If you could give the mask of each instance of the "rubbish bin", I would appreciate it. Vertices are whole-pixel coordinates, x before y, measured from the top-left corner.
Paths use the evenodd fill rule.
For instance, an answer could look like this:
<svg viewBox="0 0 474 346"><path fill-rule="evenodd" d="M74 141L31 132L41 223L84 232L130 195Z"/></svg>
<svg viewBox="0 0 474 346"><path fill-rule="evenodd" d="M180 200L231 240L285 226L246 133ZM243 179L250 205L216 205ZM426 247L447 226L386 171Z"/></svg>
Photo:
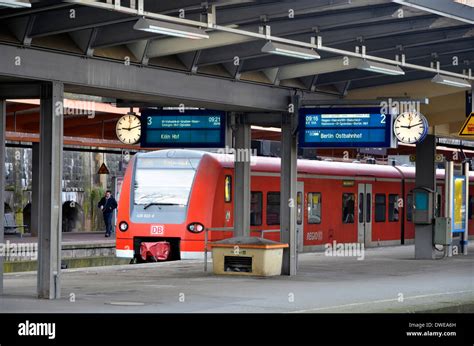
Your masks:
<svg viewBox="0 0 474 346"><path fill-rule="evenodd" d="M219 241L209 244L212 248L213 268L214 274L235 275L272 276L277 275L281 275L282 260L284 247L285 249L289 245L262 238L254 237L234 237Z"/></svg>

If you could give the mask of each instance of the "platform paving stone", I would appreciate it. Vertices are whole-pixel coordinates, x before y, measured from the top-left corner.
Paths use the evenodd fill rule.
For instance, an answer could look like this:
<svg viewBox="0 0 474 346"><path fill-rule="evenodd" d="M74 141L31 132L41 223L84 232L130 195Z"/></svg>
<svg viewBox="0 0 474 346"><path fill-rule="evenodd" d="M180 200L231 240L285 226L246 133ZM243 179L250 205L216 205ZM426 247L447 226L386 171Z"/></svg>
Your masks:
<svg viewBox="0 0 474 346"><path fill-rule="evenodd" d="M261 277L219 276L203 272L203 261L189 260L171 262L74 269L62 271L62 299L55 301L39 300L35 298L36 276L34 272L5 274L5 295L0 298L0 311L5 312L99 312L163 313L180 312L186 313L229 312L302 313L399 312L474 312L474 244L469 247L469 255L437 260L413 260L414 249L413 245L367 249L364 260L359 261L355 258L328 257L321 253L300 254L299 271L296 276Z"/></svg>

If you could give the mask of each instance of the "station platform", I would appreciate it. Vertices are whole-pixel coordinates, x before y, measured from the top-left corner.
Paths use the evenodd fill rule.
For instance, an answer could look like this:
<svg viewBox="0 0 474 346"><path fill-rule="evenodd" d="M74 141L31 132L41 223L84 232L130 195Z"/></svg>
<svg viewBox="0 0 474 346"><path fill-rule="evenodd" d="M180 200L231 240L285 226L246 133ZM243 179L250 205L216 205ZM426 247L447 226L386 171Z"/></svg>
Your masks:
<svg viewBox="0 0 474 346"><path fill-rule="evenodd" d="M64 270L62 274L62 299L49 301L36 299L36 272L30 272L5 274L5 293L0 299L0 310L7 313L46 312L62 313L66 312L85 313L178 313L228 313L280 313L284 312L303 313L333 313L376 312L386 313L409 312L474 312L474 243L469 246L469 254L441 260L414 260L414 245L366 249L363 261L353 257L329 257L322 253L309 253L300 255L298 274L293 277L282 276L261 278L233 276L216 276L210 272L204 273L202 261L193 260Z"/></svg>
<svg viewBox="0 0 474 346"><path fill-rule="evenodd" d="M112 265L127 264L130 260L115 258L115 237L105 238L103 232L71 232L62 234L62 265L63 269L70 268L93 267L107 265ZM4 269L5 273L32 271L37 269L37 253L36 251L28 256L6 256L4 264ZM33 244L37 244L39 238L30 236L6 235L4 240L10 244L25 245L30 249ZM22 251L19 246L16 251Z"/></svg>
<svg viewBox="0 0 474 346"><path fill-rule="evenodd" d="M105 238L104 236L104 232L100 231L98 232L74 232L62 233L62 243L96 243L94 244L101 243L115 244L115 237ZM9 240L11 243L15 243L36 242L38 238L27 235L21 237L18 235L12 235L8 234L10 235L5 235L5 241Z"/></svg>

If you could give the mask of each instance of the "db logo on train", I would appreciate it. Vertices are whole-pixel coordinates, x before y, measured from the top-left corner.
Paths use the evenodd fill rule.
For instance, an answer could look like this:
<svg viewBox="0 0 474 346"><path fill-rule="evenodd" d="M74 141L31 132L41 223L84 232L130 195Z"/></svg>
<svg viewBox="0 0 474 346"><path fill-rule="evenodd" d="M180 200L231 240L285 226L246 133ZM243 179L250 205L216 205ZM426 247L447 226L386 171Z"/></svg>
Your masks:
<svg viewBox="0 0 474 346"><path fill-rule="evenodd" d="M151 234L154 235L163 235L164 233L164 225L151 225Z"/></svg>

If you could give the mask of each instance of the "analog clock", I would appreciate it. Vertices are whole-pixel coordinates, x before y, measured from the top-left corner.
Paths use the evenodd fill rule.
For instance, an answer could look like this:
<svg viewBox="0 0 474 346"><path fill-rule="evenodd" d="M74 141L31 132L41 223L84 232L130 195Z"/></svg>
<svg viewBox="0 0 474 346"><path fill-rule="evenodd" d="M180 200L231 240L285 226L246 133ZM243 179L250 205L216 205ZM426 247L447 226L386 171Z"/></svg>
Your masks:
<svg viewBox="0 0 474 346"><path fill-rule="evenodd" d="M122 143L127 144L136 144L140 140L141 134L141 123L140 118L133 114L126 114L119 119L116 125L116 134L118 138Z"/></svg>
<svg viewBox="0 0 474 346"><path fill-rule="evenodd" d="M427 134L428 130L428 122L426 118L420 113L416 112L406 112L397 116L394 123L394 132L398 140L403 143L410 144L414 144L423 141Z"/></svg>

